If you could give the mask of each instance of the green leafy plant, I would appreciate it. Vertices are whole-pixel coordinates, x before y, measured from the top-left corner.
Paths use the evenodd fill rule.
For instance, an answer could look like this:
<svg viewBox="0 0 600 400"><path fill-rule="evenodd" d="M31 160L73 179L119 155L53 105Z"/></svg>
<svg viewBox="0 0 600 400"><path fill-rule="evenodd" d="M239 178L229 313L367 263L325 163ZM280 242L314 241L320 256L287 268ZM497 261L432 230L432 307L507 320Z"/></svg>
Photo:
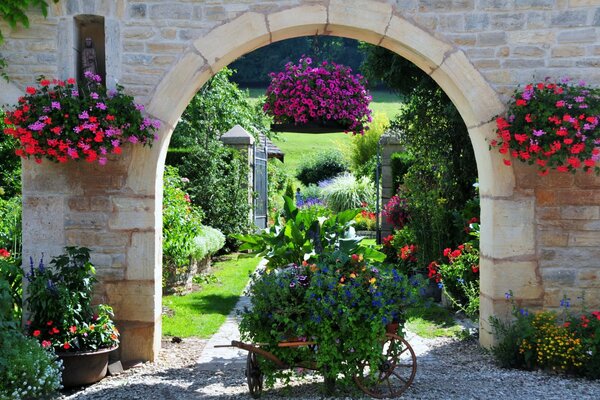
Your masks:
<svg viewBox="0 0 600 400"><path fill-rule="evenodd" d="M106 305L91 306L92 294L96 271L90 261L90 250L82 247L66 247L64 253L52 259L49 266L44 265L43 258L35 268L32 257L26 278L30 282L27 286L27 304L30 315L27 325L28 334L37 339L44 348L52 347L58 351L86 351L115 347L119 342L119 333L111 319L113 315L112 308Z"/></svg>
<svg viewBox="0 0 600 400"><path fill-rule="evenodd" d="M339 150L331 149L321 151L305 159L298 167L296 177L303 185L307 186L311 184L317 184L322 181L330 179L344 172L348 171L348 164L343 155Z"/></svg>
<svg viewBox="0 0 600 400"><path fill-rule="evenodd" d="M353 209L375 204L376 200L374 183L367 177L357 178L351 174L342 174L334 178L325 186L321 190L321 196L328 208L335 212L339 212L350 209Z"/></svg>
<svg viewBox="0 0 600 400"><path fill-rule="evenodd" d="M23 285L22 287L23 272L21 268L21 262L20 258L15 259L6 249L0 249L0 282L2 282L1 290L5 299L1 302L3 310L0 315L10 314L11 318L5 317L0 318L0 320L9 321L20 321L22 316L22 303Z"/></svg>
<svg viewBox="0 0 600 400"><path fill-rule="evenodd" d="M352 171L357 177L367 177L375 181L375 169L377 165L377 150L379 146L379 140L389 126L389 120L384 113L375 113L373 120L369 125L369 129L362 135L357 135L352 138L349 157Z"/></svg>
<svg viewBox="0 0 600 400"><path fill-rule="evenodd" d="M298 208L291 198L284 196L284 209L283 215L276 218L276 224L257 234L241 235L235 237L242 242L239 250L250 250L268 259L268 267L273 268L280 268L293 263L300 265L304 261L324 252L331 252L337 247L349 249L355 246L362 238L352 237L346 238L355 216L361 210L353 209L329 216L322 216L309 208ZM369 254L383 259L384 255L373 250Z"/></svg>

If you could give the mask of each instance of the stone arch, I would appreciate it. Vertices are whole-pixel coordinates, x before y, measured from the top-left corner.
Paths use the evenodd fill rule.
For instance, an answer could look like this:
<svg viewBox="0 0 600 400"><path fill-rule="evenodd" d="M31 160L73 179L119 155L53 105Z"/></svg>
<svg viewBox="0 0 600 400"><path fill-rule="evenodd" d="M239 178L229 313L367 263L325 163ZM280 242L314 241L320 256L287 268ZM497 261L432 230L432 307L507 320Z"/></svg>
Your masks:
<svg viewBox="0 0 600 400"><path fill-rule="evenodd" d="M150 114L164 122L162 138L150 160L136 151L130 167L129 180L138 179L137 185L145 186L143 191L156 194L155 207L162 202L162 173L170 135L180 116L195 93L213 74L243 54L278 40L316 34L340 36L357 39L388 48L411 61L429 74L451 98L466 123L475 152L480 182L482 232L481 243L481 289L481 344L491 345L492 337L487 321L490 316L504 311L504 284L508 283L515 292L530 287L534 289L525 291L523 300L534 302L540 299L541 281L535 260L534 199L531 195L515 194L515 178L513 169L504 167L500 156L488 150L487 139L496 135L493 117L504 110L504 105L497 94L458 47L424 30L414 23L400 16L391 5L367 0L342 1L332 0L329 5L310 5L296 7L272 13L247 12L215 28L204 36L193 41L179 60L160 81L150 98L147 109ZM155 250L160 247L160 225L157 218L155 241ZM159 251L155 251L154 268L160 269ZM523 276L509 281L502 277L505 270L513 278ZM524 261L517 263L509 261L520 256ZM160 282L155 282L156 292L160 294Z"/></svg>

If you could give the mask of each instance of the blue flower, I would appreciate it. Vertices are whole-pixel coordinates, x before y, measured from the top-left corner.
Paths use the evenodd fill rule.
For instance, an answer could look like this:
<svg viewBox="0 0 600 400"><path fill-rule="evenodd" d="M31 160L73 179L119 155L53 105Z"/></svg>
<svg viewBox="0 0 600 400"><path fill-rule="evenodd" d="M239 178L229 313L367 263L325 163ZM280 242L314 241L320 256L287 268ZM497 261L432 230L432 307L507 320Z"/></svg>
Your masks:
<svg viewBox="0 0 600 400"><path fill-rule="evenodd" d="M527 316L529 315L528 310L524 309L520 309L520 314L523 316Z"/></svg>
<svg viewBox="0 0 600 400"><path fill-rule="evenodd" d="M507 300L511 298L512 297L510 292L506 292L505 295L505 297Z"/></svg>
<svg viewBox="0 0 600 400"><path fill-rule="evenodd" d="M443 283L441 282L439 282L437 286L438 286L438 288L442 289L443 287Z"/></svg>

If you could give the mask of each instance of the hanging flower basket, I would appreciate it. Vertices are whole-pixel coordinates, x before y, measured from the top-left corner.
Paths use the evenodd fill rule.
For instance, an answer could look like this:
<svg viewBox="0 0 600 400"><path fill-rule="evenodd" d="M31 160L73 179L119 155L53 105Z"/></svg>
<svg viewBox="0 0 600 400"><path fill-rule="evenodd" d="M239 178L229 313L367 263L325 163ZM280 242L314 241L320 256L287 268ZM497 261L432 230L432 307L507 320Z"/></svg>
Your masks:
<svg viewBox="0 0 600 400"><path fill-rule="evenodd" d="M263 109L267 114L272 116L274 120L273 130L278 131L311 132L318 133L343 131L358 134L364 133L364 126L371 121L371 111L368 107L372 97L365 88L364 78L360 75L354 74L349 67L325 61L313 67L311 58L301 58L297 66L289 62L282 73L270 73L271 81L266 93L267 97Z"/></svg>
<svg viewBox="0 0 600 400"><path fill-rule="evenodd" d="M116 90L107 90L100 82L100 77L86 72L86 86L77 88L75 79L71 78L66 81L56 80L38 79L39 88L27 87L25 96L20 98L16 107L6 112L4 133L18 139L16 154L24 158L34 158L39 164L43 157L55 162L64 163L70 160L84 160L91 163L106 164L108 154L121 154L123 144L127 142L151 146L157 138L155 132L160 126L159 121L142 116L143 106L135 104L132 97L123 93L123 88L118 85Z"/></svg>
<svg viewBox="0 0 600 400"><path fill-rule="evenodd" d="M509 105L507 115L497 117L497 139L490 141L490 148L496 148L504 157L504 164L510 166L513 160L518 160L538 167L540 175L546 175L551 170L574 173L580 169L588 173L600 173L598 162L600 158L600 130L599 126L600 106L600 90L588 87L582 80L576 85L571 83L566 78L558 82L546 81L528 85L523 89L516 90L512 101Z"/></svg>

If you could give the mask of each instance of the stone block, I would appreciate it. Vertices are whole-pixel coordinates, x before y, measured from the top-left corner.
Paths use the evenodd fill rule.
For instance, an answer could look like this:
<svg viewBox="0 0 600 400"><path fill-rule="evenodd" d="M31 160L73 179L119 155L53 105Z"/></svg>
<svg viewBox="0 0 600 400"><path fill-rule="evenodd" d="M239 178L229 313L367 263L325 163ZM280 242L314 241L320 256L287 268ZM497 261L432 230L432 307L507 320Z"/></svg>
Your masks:
<svg viewBox="0 0 600 400"><path fill-rule="evenodd" d="M526 45L541 44L553 44L556 38L556 32L550 31L546 30L528 30L508 32L507 33L508 42L512 44L522 44Z"/></svg>
<svg viewBox="0 0 600 400"><path fill-rule="evenodd" d="M160 327L161 323L160 319L154 324L150 322L141 322L134 320L123 320L119 318L115 320L116 325L120 333L120 359L122 362L133 361L156 361L160 350ZM158 341L156 338L158 335Z"/></svg>
<svg viewBox="0 0 600 400"><path fill-rule="evenodd" d="M568 245L569 235L565 233L558 232L553 230L554 231L538 231L538 237L539 243L544 247L565 247Z"/></svg>
<svg viewBox="0 0 600 400"><path fill-rule="evenodd" d="M126 279L131 280L150 280L161 281L162 277L160 266L161 262L158 245L155 232L133 232L131 239L132 243L127 252L127 264Z"/></svg>
<svg viewBox="0 0 600 400"><path fill-rule="evenodd" d="M600 6L600 1L598 0L569 0L569 7L572 8L585 7Z"/></svg>
<svg viewBox="0 0 600 400"><path fill-rule="evenodd" d="M545 220L553 220L562 218L561 213L561 208L559 207L542 207L538 205L536 208L536 221Z"/></svg>
<svg viewBox="0 0 600 400"><path fill-rule="evenodd" d="M600 206L565 206L561 208L561 213L560 211L561 218L568 219L580 219L584 220L599 219L600 217Z"/></svg>
<svg viewBox="0 0 600 400"><path fill-rule="evenodd" d="M194 41L194 46L198 51L207 61L213 71L217 71L231 62L240 56L249 52L265 44L269 43L269 33L266 22L266 16L256 13L246 13L231 21L217 27L201 38ZM226 41L222 40L226 37Z"/></svg>
<svg viewBox="0 0 600 400"><path fill-rule="evenodd" d="M136 26L132 27L127 27L122 30L124 39L130 39L143 40L152 38L156 36L156 31L154 27L148 26Z"/></svg>
<svg viewBox="0 0 600 400"><path fill-rule="evenodd" d="M512 9L514 5L514 0L481 0L476 3L476 8L480 10L491 11L507 11Z"/></svg>
<svg viewBox="0 0 600 400"><path fill-rule="evenodd" d="M169 4L159 4L151 5L149 15L151 18L158 19L167 19L182 20L180 19L188 20L192 17L193 11L193 4L171 3Z"/></svg>
<svg viewBox="0 0 600 400"><path fill-rule="evenodd" d="M561 27L567 27L582 26L586 25L588 11L584 10L567 10L567 11L554 12L551 21L552 26Z"/></svg>
<svg viewBox="0 0 600 400"><path fill-rule="evenodd" d="M450 10L454 12L465 11L469 11L474 9L474 0L450 0L446 1L430 0L420 0L418 10L422 12L433 12L446 11Z"/></svg>
<svg viewBox="0 0 600 400"><path fill-rule="evenodd" d="M585 53L585 48L580 46L557 46L552 48L551 52L551 56L556 58L567 57L574 57L583 56Z"/></svg>
<svg viewBox="0 0 600 400"><path fill-rule="evenodd" d="M186 53L159 83L147 108L148 113L164 122L169 126L175 126L180 116L188 105L190 100L204 83L208 80L211 75L211 71L202 58L198 54L192 53ZM169 132L168 127L163 127L160 132L162 135L165 130Z"/></svg>
<svg viewBox="0 0 600 400"><path fill-rule="evenodd" d="M154 207L154 199L144 198L113 197L112 199L114 210L109 219L109 228L115 230L152 230L155 228Z"/></svg>
<svg viewBox="0 0 600 400"><path fill-rule="evenodd" d="M545 248L541 249L540 260L540 266L544 269L559 269L570 268L574 269L591 268L596 268L598 264L597 261L600 257L600 249L595 247L558 247L554 248Z"/></svg>
<svg viewBox="0 0 600 400"><path fill-rule="evenodd" d="M106 302L114 308L116 318L120 320L124 320L147 322L154 322L161 312L160 305L162 292L161 291L161 282L149 281L141 281L120 280L103 283L106 298ZM158 292L156 287L158 284Z"/></svg>
<svg viewBox="0 0 600 400"><path fill-rule="evenodd" d="M170 54L180 54L184 51L187 46L188 45L176 42L157 42L155 43L147 43L146 46L147 51L151 53Z"/></svg>
<svg viewBox="0 0 600 400"><path fill-rule="evenodd" d="M507 31L521 29L524 27L525 21L525 15L522 13L498 13L492 15L490 23L490 28L494 30L502 30Z"/></svg>
<svg viewBox="0 0 600 400"><path fill-rule="evenodd" d="M23 248L27 249L38 246L48 246L52 245L62 247L65 245L65 241L64 224L66 212L65 199L61 196L36 196L38 197L24 195L22 202L23 206L22 227Z"/></svg>
<svg viewBox="0 0 600 400"><path fill-rule="evenodd" d="M517 46L512 49L512 55L519 57L526 57L543 58L546 54L546 50L540 47L536 46Z"/></svg>
<svg viewBox="0 0 600 400"><path fill-rule="evenodd" d="M584 29L566 30L560 31L557 35L557 43L584 43L595 42L597 37L595 28L586 28Z"/></svg>
<svg viewBox="0 0 600 400"><path fill-rule="evenodd" d="M526 198L511 200L505 200L481 198L481 250L483 255L496 259L503 259L520 256L531 256L535 254L534 204L534 198Z"/></svg>
<svg viewBox="0 0 600 400"><path fill-rule="evenodd" d="M477 13L473 14L466 14L465 17L465 26L464 24L465 31L483 31L487 29L489 25L490 21L489 14L485 13Z"/></svg>
<svg viewBox="0 0 600 400"><path fill-rule="evenodd" d="M86 229L97 230L106 228L107 226L108 217L106 213L100 212L77 212L71 211L66 214L65 222L64 223L65 229Z"/></svg>
<svg viewBox="0 0 600 400"><path fill-rule="evenodd" d="M515 0L515 7L518 9L552 9L555 5L555 0Z"/></svg>
<svg viewBox="0 0 600 400"><path fill-rule="evenodd" d="M598 268L578 269L576 273L576 286L579 288L593 288L595 289L600 288L600 268L596 267Z"/></svg>
<svg viewBox="0 0 600 400"><path fill-rule="evenodd" d="M593 231L585 231L583 232L573 232L569 233L569 240L568 245L574 247L593 247L600 246L600 236L599 232Z"/></svg>
<svg viewBox="0 0 600 400"><path fill-rule="evenodd" d="M537 269L537 262L533 261L509 261L501 262L491 260L485 257L481 257L480 262L480 270L481 292L492 298L503 299L506 293L512 290L515 296L521 299L541 299L543 295L544 287L541 277Z"/></svg>
<svg viewBox="0 0 600 400"><path fill-rule="evenodd" d="M96 231L88 229L70 229L65 229L66 245L75 246L83 246L92 248L96 247L101 248L109 248L113 247L124 248L130 245L130 235L119 232Z"/></svg>
<svg viewBox="0 0 600 400"><path fill-rule="evenodd" d="M271 41L276 41L310 34L312 35L324 32L327 22L327 9L324 5L316 4L303 6L268 14L267 18L269 30L271 34Z"/></svg>
<svg viewBox="0 0 600 400"><path fill-rule="evenodd" d="M129 17L134 19L141 18L145 18L147 14L147 5L145 4L131 4L128 9L128 13Z"/></svg>
<svg viewBox="0 0 600 400"><path fill-rule="evenodd" d="M386 33L392 16L392 5L380 2L374 2L370 3L368 8L364 7L365 4L363 0L332 0L329 2L328 15L328 24L327 29L334 34L338 33L342 36L365 41L375 44L379 43Z"/></svg>

